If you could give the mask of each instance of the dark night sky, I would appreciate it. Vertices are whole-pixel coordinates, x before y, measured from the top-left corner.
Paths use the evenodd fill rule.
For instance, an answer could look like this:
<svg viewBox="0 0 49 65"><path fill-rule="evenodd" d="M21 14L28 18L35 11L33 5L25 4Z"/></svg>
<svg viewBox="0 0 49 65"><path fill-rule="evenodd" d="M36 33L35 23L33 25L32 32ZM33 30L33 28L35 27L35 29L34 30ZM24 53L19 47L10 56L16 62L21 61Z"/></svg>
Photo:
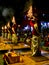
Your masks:
<svg viewBox="0 0 49 65"><path fill-rule="evenodd" d="M20 11L24 8L25 0L1 0L0 3L0 5L8 7L11 7L15 9L17 13L18 12Z"/></svg>
<svg viewBox="0 0 49 65"><path fill-rule="evenodd" d="M27 0L0 0L0 5L8 7L11 7L15 9L16 11L17 12L22 11L24 7L24 5L26 1ZM33 2L37 8L44 10L45 8L45 10L49 9L49 4L48 0L33 0ZM19 13L18 12L18 14L19 14Z"/></svg>
<svg viewBox="0 0 49 65"><path fill-rule="evenodd" d="M34 4L33 2L34 6L35 7L38 9L38 17L40 20L44 20L49 21L49 0L34 0ZM43 14L45 14L44 18L43 16L42 13Z"/></svg>
<svg viewBox="0 0 49 65"><path fill-rule="evenodd" d="M0 0L0 6L4 6L2 7L6 6L4 7L10 7L14 9L15 10L15 14L17 18L19 23L22 23L19 21L22 21L18 19L22 19L22 11L23 11L26 0ZM40 10L45 11L49 11L49 4L48 0L33 0L33 2L34 6L38 8L39 12Z"/></svg>
<svg viewBox="0 0 49 65"><path fill-rule="evenodd" d="M0 0L0 6L6 6L6 7L11 7L14 8L16 12L16 14L20 14L21 11L23 11L24 5L25 4L26 0ZM49 3L48 0L33 0L33 3L38 9L41 9L41 10L49 10ZM18 16L18 15L17 16Z"/></svg>
<svg viewBox="0 0 49 65"><path fill-rule="evenodd" d="M2 6L11 7L15 9L17 16L20 15L20 12L23 11L24 5L26 1L27 0L0 0L0 6ZM49 4L48 0L33 0L33 4L39 9L44 10L49 10Z"/></svg>
<svg viewBox="0 0 49 65"><path fill-rule="evenodd" d="M47 10L45 11L49 10L49 0L34 0L34 3L36 7L42 10Z"/></svg>
<svg viewBox="0 0 49 65"><path fill-rule="evenodd" d="M22 23L20 22L22 18L22 14L24 7L24 3L25 5L26 0L0 0L0 6L5 7L9 8L7 7L12 8L15 10L15 14L18 21L18 23Z"/></svg>

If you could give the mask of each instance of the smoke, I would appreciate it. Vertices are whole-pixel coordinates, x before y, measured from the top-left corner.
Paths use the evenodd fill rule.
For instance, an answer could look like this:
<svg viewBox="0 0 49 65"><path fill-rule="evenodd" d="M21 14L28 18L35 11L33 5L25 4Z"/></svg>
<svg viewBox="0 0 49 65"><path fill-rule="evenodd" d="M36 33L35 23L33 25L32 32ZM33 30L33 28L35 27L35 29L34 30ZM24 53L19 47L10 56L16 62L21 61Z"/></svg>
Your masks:
<svg viewBox="0 0 49 65"><path fill-rule="evenodd" d="M10 16L14 15L14 10L11 8L4 8L2 12L2 15L5 16L3 17Z"/></svg>

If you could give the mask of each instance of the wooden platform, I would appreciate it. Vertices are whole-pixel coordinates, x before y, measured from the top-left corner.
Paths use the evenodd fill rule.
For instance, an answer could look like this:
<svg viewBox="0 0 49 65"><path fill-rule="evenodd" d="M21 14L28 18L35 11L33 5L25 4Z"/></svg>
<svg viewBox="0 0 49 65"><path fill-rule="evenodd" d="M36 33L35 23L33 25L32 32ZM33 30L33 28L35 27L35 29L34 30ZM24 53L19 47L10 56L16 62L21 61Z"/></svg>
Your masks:
<svg viewBox="0 0 49 65"><path fill-rule="evenodd" d="M30 48L30 46L23 43L18 43L18 45L10 44L0 43L0 50L5 50L16 49L16 50L19 49L23 49Z"/></svg>
<svg viewBox="0 0 49 65"><path fill-rule="evenodd" d="M49 65L49 59L48 61L36 62L35 63L34 59L32 59L28 56L20 56L23 58L23 62L16 63L12 64L8 64L7 62L7 65ZM37 58L36 57L36 59L37 59Z"/></svg>
<svg viewBox="0 0 49 65"><path fill-rule="evenodd" d="M0 38L0 50L4 50L15 49L23 49L30 48L30 46L26 44L22 43L18 43L14 45L15 44L11 44L11 41L9 41L1 37Z"/></svg>

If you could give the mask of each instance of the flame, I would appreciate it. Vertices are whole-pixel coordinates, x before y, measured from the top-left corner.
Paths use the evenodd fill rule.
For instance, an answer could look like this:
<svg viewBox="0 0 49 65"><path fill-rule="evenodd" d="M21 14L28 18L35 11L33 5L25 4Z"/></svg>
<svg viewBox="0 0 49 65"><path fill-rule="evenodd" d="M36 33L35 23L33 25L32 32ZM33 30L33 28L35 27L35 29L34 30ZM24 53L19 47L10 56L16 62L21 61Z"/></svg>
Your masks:
<svg viewBox="0 0 49 65"><path fill-rule="evenodd" d="M5 29L7 29L7 26L5 24Z"/></svg>
<svg viewBox="0 0 49 65"><path fill-rule="evenodd" d="M29 10L27 15L28 17L32 17L33 15L32 8L32 4L29 8Z"/></svg>
<svg viewBox="0 0 49 65"><path fill-rule="evenodd" d="M4 27L1 28L4 29Z"/></svg>

